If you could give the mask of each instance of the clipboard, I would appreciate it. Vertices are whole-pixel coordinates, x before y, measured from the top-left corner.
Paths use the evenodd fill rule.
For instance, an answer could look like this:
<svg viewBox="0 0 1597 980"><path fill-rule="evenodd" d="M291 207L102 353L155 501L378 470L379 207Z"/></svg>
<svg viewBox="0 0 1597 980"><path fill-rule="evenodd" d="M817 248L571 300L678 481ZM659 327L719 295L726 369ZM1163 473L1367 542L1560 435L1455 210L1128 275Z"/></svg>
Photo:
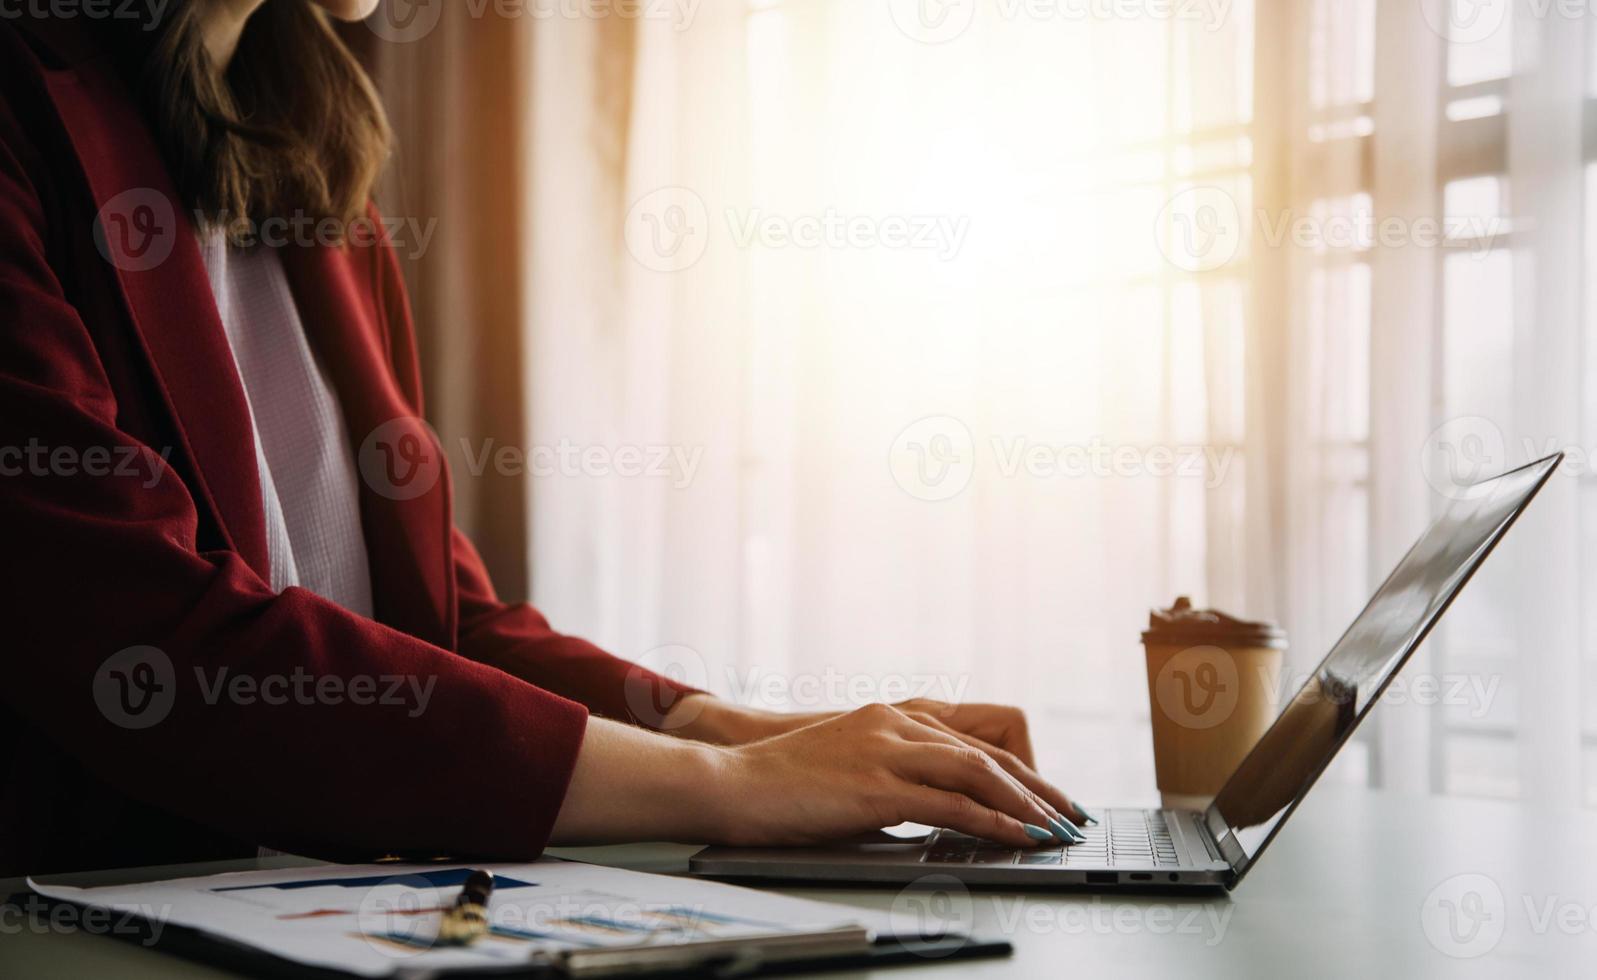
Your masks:
<svg viewBox="0 0 1597 980"><path fill-rule="evenodd" d="M449 861L417 865L325 865L206 874L104 885L84 885L29 879L34 895L63 905L121 912L134 926L130 938L148 946L252 976L380 977L413 980L459 976L569 977L578 980L663 976L743 977L1009 954L1009 943L973 940L955 923L906 917L695 878L653 874L549 857L537 862L466 867ZM485 871L495 877L488 928L469 944L440 941L441 921L472 877Z"/></svg>
<svg viewBox="0 0 1597 980"><path fill-rule="evenodd" d="M1010 942L960 935L928 937L884 937L872 940L863 928L797 936L770 937L781 942L744 940L640 948L629 950L580 951L527 962L515 968L482 967L465 970L417 970L398 973L400 980L448 980L489 977L586 980L637 977L671 980L781 976L803 973L924 965L947 961L1008 957L1014 950ZM245 944L232 942L185 926L165 924L157 934L144 920L133 918L137 931L119 931L108 936L141 948L157 950L245 976L270 980L306 978L313 980L347 980L353 974L298 963ZM23 892L12 899L43 899L46 908L75 904Z"/></svg>

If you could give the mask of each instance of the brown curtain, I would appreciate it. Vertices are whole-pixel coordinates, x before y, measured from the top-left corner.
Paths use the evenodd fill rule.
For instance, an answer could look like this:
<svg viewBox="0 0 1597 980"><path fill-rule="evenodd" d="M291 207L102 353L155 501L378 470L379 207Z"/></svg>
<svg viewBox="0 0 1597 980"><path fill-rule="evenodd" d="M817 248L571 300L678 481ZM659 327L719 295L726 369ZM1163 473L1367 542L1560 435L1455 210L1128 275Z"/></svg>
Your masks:
<svg viewBox="0 0 1597 980"><path fill-rule="evenodd" d="M522 381L523 263L522 204L525 44L516 21L470 16L465 4L447 4L438 25L422 39L406 42L387 41L359 24L345 34L367 64L381 92L396 135L396 152L379 194L379 206L390 221L411 222L399 249L413 304L427 398L426 412L444 445L455 477L455 519L479 547L502 597L518 602L529 592L526 506L529 478L522 472L473 471L470 460L480 459L487 447L525 447ZM424 248L417 229L435 229Z"/></svg>
<svg viewBox="0 0 1597 980"><path fill-rule="evenodd" d="M527 271L531 268L527 180L538 161L530 139L535 102L531 88L534 31L594 30L598 36L592 131L568 134L571 140L589 140L618 188L626 163L636 31L633 18L607 16L596 23L500 16L491 4L475 16L469 4L444 3L437 25L417 40L390 41L363 24L346 27L343 35L367 65L381 93L395 132L397 152L379 193L379 205L388 218L437 228L424 249L413 230L400 252L413 304L428 400L427 415L444 445L456 479L456 520L481 551L502 598L523 601L531 592L529 521L531 478L522 468L501 472L478 465L490 448L513 447L530 458L526 390Z"/></svg>

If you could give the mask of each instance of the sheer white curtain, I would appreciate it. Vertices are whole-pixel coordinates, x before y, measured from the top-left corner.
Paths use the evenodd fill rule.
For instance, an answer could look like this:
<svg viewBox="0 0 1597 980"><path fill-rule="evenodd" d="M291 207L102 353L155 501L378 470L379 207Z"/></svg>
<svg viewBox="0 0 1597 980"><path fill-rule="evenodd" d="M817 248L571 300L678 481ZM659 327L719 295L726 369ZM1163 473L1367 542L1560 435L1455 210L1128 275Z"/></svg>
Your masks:
<svg viewBox="0 0 1597 980"><path fill-rule="evenodd" d="M1283 612L1303 653L1324 650L1460 479L1485 475L1567 448L1578 460L1552 485L1407 672L1435 688L1410 687L1388 700L1341 763L1341 776L1410 791L1522 797L1560 804L1590 798L1591 778L1582 770L1591 724L1581 718L1582 692L1592 689L1581 597L1594 569L1583 563L1582 532L1591 525L1586 409L1596 388L1584 379L1588 334L1585 110L1588 98L1590 18L1585 6L1510 0L1299 0L1275 7L1260 37L1275 36L1292 56L1278 66L1278 78L1295 92L1260 127L1260 139L1282 140L1290 171L1273 206L1309 220L1310 239L1275 257L1289 284L1276 306L1292 330L1284 353L1290 437L1281 477L1292 488ZM1327 245L1341 218L1358 231L1349 242Z"/></svg>
<svg viewBox="0 0 1597 980"><path fill-rule="evenodd" d="M703 455L691 480L587 472L536 481L532 504L534 596L562 626L753 704L807 708L913 696L1001 699L1032 709L1044 762L1100 798L1152 789L1140 632L1148 608L1184 594L1269 617L1269 582L1245 557L1270 555L1268 505L1247 506L1258 448L1246 408L1247 277L1223 238L1189 254L1210 183L1246 200L1252 85L1252 5L1238 2L1215 22L1158 15L1116 20L1033 19L1009 4L983 4L953 38L926 37L898 3L709 3L690 23L640 19L624 190L606 186L584 113L601 66L592 22L539 25L537 95L530 426L536 441Z"/></svg>
<svg viewBox="0 0 1597 980"><path fill-rule="evenodd" d="M1489 471L1526 460L1527 446L1578 447L1597 411L1585 364L1587 25L1531 0L1485 35L1460 29L1451 0L1286 0L1116 9L1116 18L1033 16L1039 5L947 4L950 20L919 16L919 4L845 0L704 0L689 17L640 17L620 75L604 24L555 19L535 29L529 426L537 445L596 452L533 482L533 596L561 626L752 704L805 707L920 694L1015 701L1033 712L1043 764L1086 798L1128 798L1153 787L1139 633L1147 608L1181 594L1287 625L1299 671L1319 658L1436 508L1438 453ZM1591 577L1597 484L1562 477L1415 668L1463 695L1413 696L1385 705L1337 776L1412 790L1577 800L1584 786L1583 661L1597 653L1579 598ZM619 143L598 117L618 79L631 95ZM667 463L618 473L624 451Z"/></svg>

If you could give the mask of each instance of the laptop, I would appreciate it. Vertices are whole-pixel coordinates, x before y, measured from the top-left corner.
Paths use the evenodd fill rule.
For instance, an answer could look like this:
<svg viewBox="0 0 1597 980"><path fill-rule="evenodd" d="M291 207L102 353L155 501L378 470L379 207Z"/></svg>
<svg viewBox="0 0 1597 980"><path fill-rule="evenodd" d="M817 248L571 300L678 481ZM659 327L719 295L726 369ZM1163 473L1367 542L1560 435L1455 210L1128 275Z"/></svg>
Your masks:
<svg viewBox="0 0 1597 980"><path fill-rule="evenodd" d="M1465 585L1561 464L1562 453L1453 493L1440 516L1420 538L1203 812L1175 809L1110 809L1099 813L1100 823L1085 828L1085 843L1021 850L945 830L908 840L881 834L831 845L799 848L706 848L690 859L691 872L714 877L904 883L932 874L948 875L969 884L1162 889L1234 887L1241 881Z"/></svg>

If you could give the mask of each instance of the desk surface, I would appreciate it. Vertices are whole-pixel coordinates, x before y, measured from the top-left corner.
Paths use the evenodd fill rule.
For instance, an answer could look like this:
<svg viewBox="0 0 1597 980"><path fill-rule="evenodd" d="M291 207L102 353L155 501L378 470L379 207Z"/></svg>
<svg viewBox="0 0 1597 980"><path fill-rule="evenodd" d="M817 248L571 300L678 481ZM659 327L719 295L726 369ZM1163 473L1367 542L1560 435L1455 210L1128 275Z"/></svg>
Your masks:
<svg viewBox="0 0 1597 980"><path fill-rule="evenodd" d="M1398 795L1322 786L1236 892L1195 898L979 890L953 897L983 935L1007 937L1016 947L1012 959L927 965L898 977L1103 976L1423 977L1590 976L1597 959L1597 813L1542 813L1512 804ZM227 974L135 944L39 921L12 910L0 919L0 976L214 978ZM642 845L554 852L565 856L647 871L681 872L693 847ZM786 893L878 909L892 908L899 893L894 888L782 887ZM144 878L250 869L255 861L167 869ZM139 879L137 872L86 877L83 883ZM24 890L22 881L0 881L0 896Z"/></svg>

